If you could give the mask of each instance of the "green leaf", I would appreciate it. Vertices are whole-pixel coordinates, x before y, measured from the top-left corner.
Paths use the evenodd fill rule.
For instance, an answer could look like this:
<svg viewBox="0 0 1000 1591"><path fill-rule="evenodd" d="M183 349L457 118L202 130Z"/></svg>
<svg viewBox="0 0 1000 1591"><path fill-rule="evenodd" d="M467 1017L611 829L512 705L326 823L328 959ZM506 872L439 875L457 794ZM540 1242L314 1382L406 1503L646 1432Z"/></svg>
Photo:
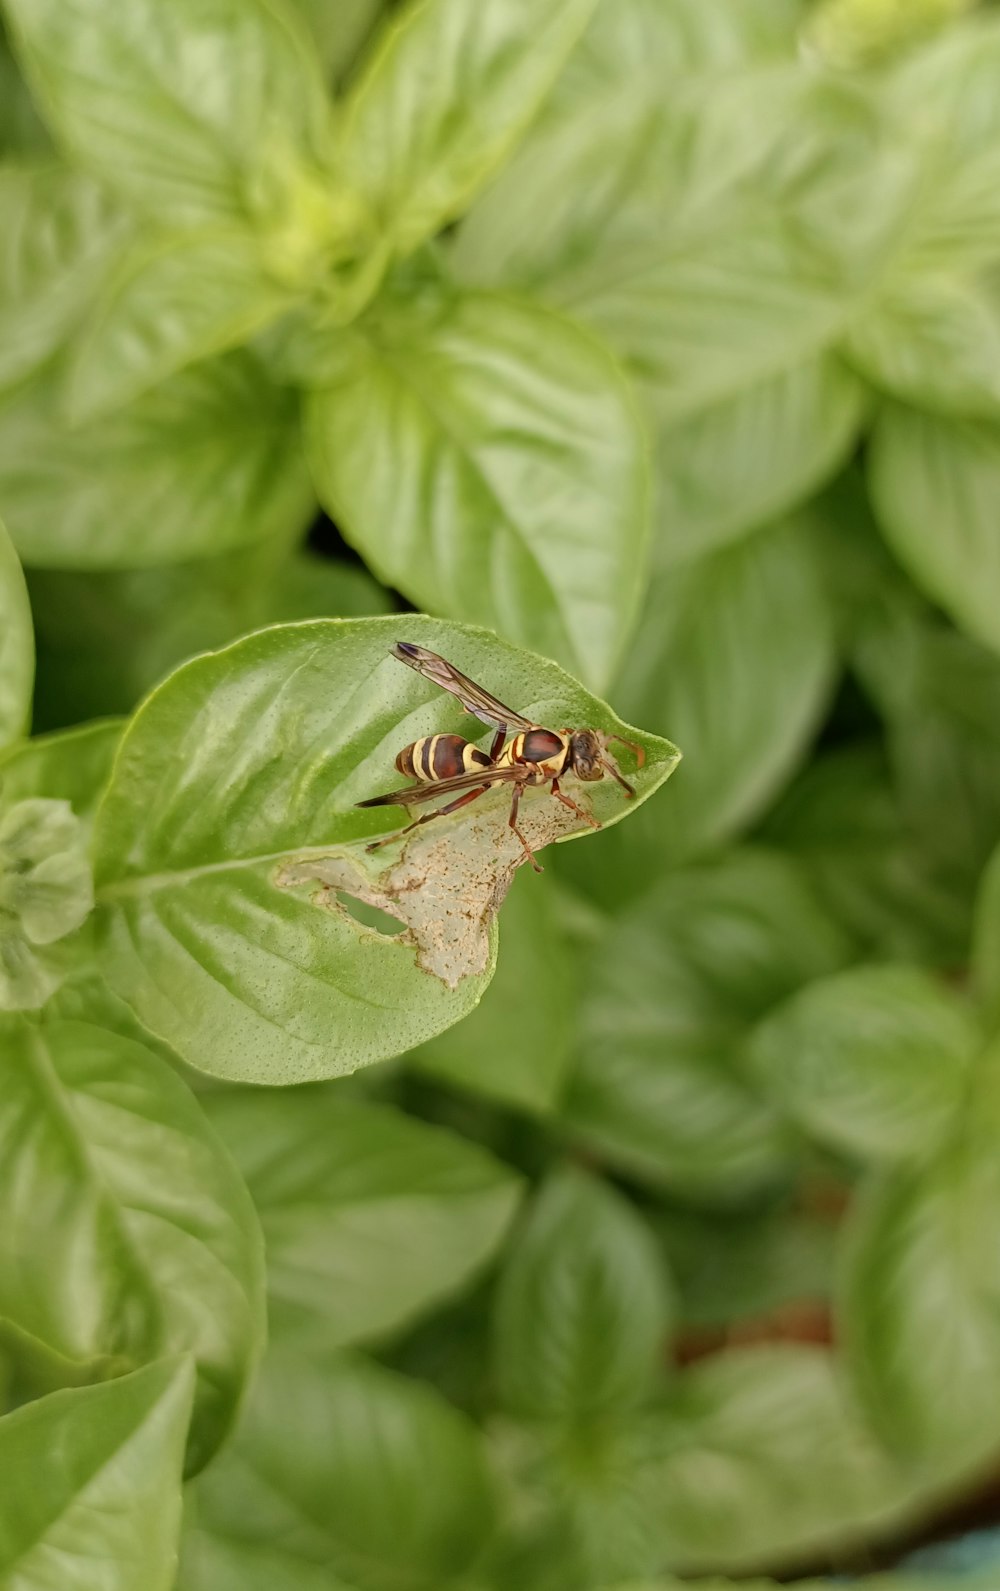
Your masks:
<svg viewBox="0 0 1000 1591"><path fill-rule="evenodd" d="M1000 1211L1000 1182L996 1153L998 1077L995 1055L975 1092L965 1125L929 1164L891 1170L869 1183L850 1217L842 1259L838 1329L854 1379L881 1437L911 1462L930 1461L939 1474L948 1464L967 1469L996 1448L996 1429L991 1414L1000 1393L1000 1273L997 1268L995 1237Z"/></svg>
<svg viewBox="0 0 1000 1591"><path fill-rule="evenodd" d="M577 992L574 958L567 942L559 895L544 881L522 874L516 879L504 908L504 923L495 977L479 1006L465 1021L412 1052L406 1061L421 1072L499 1103L534 1112L552 1111L566 1080L573 1040ZM510 1027L511 1012L530 1012L531 1043L512 1043Z"/></svg>
<svg viewBox="0 0 1000 1591"><path fill-rule="evenodd" d="M84 725L64 732L36 737L0 754L0 797L5 805L37 797L69 802L77 816L88 822L92 817L107 781L122 727L118 721L108 721Z"/></svg>
<svg viewBox="0 0 1000 1591"><path fill-rule="evenodd" d="M910 1488L882 1449L874 1442L842 1384L832 1354L822 1350L788 1345L732 1350L706 1358L677 1377L670 1400L649 1422L648 1504L656 1509L667 1566L684 1572L729 1571L743 1574L767 1566L806 1561L870 1540L872 1532L905 1518Z"/></svg>
<svg viewBox="0 0 1000 1591"><path fill-rule="evenodd" d="M510 1254L501 1277L495 1307L495 1361L500 1398L518 1417L574 1426L626 1415L649 1393L668 1343L669 1309L664 1270L649 1232L629 1204L606 1184L566 1168L546 1181Z"/></svg>
<svg viewBox="0 0 1000 1591"><path fill-rule="evenodd" d="M461 0L428 0L409 9L385 34L345 104L340 155L348 179L369 198L379 223L398 252L406 253L460 214L478 188L507 155L540 106L595 7L596 0L485 0L471 8Z"/></svg>
<svg viewBox="0 0 1000 1591"><path fill-rule="evenodd" d="M329 77L337 83L348 74L386 9L386 0L338 0L338 4L330 5L329 0L295 0L296 6L308 24Z"/></svg>
<svg viewBox="0 0 1000 1591"><path fill-rule="evenodd" d="M6 8L28 77L52 127L78 161L100 175L139 208L149 210L157 222L243 221L263 170L317 159L324 149L328 109L318 63L296 18L268 0L218 0L208 9L195 0L176 0L166 8L156 0L135 0L125 20L112 0L84 0L68 13L60 0L6 0Z"/></svg>
<svg viewBox="0 0 1000 1591"><path fill-rule="evenodd" d="M245 343L290 304L290 296L265 274L255 256L252 234L235 229L198 232L143 238L125 258L86 328L71 368L68 396L69 415L74 424L83 423L124 405L188 365Z"/></svg>
<svg viewBox="0 0 1000 1591"><path fill-rule="evenodd" d="M282 1546L269 1543L245 1544L208 1530L189 1525L185 1519L180 1568L174 1591L354 1591L341 1579L332 1577L327 1569L312 1565Z"/></svg>
<svg viewBox="0 0 1000 1591"><path fill-rule="evenodd" d="M452 700L388 655L402 632L442 652L539 723L585 724L636 736L557 667L476 630L412 616L277 627L183 667L151 696L127 729L97 826L96 847L106 975L143 1021L196 1067L229 1078L278 1084L333 1076L405 1051L461 1018L475 1005L491 975L496 951L492 915L524 853L507 825L508 795L495 791L443 828L421 830L398 860L368 860L358 842L396 828L391 816L358 812L356 803L394 785L394 754L420 735L472 727ZM522 804L521 827L539 845L579 829L579 820L540 791ZM647 764L635 777L640 800L666 779L678 756L668 743L640 735ZM625 816L626 801L615 783L605 779L588 799L605 823ZM381 908L409 929L399 937L364 924L349 909L360 900ZM299 887L322 885L311 900Z"/></svg>
<svg viewBox="0 0 1000 1591"><path fill-rule="evenodd" d="M7 1415L0 1423L0 1468L5 1478L0 1500L0 1577L9 1591L96 1591L98 1573L101 1591L170 1591L176 1569L181 1512L181 1466L191 1401L192 1377L188 1363L172 1361L151 1366L101 1386L56 1393Z"/></svg>
<svg viewBox="0 0 1000 1591"><path fill-rule="evenodd" d="M309 1088L261 1095L259 1091L229 1090L204 1098L209 1117L245 1176L262 1224L267 1248L271 1327L285 1342L291 1338L331 1347L387 1336L464 1286L496 1249L513 1215L520 1189L513 1173L478 1148L385 1107L341 1098L339 1093Z"/></svg>
<svg viewBox="0 0 1000 1591"><path fill-rule="evenodd" d="M198 1484L199 1518L212 1532L254 1547L278 1542L288 1555L319 1566L366 1591L438 1591L464 1572L484 1547L494 1523L492 1484L478 1431L428 1387L348 1355L274 1351L266 1359L246 1421L232 1447Z"/></svg>
<svg viewBox="0 0 1000 1591"><path fill-rule="evenodd" d="M879 521L892 550L920 588L944 608L962 629L995 649L1000 649L1000 529L996 508L1000 486L1000 425L948 419L893 404L882 409L873 436L870 469L871 492Z"/></svg>
<svg viewBox="0 0 1000 1591"><path fill-rule="evenodd" d="M31 609L20 563L2 522L0 522L0 748L21 736L30 719L35 660Z"/></svg>
<svg viewBox="0 0 1000 1591"><path fill-rule="evenodd" d="M434 613L483 623L564 663L596 690L610 679L633 621L643 580L647 527L643 443L630 395L610 357L576 326L532 304L471 293L442 302L433 313L392 315L346 341L339 379L310 395L306 412L307 442L320 495L335 520L380 578Z"/></svg>
<svg viewBox="0 0 1000 1591"><path fill-rule="evenodd" d="M9 805L5 794L0 813L0 1011L31 1009L41 1006L62 980L66 967L61 945L53 954L51 948L74 933L85 921L93 908L93 879L87 852L87 833L67 801L32 797Z"/></svg>
<svg viewBox="0 0 1000 1591"><path fill-rule="evenodd" d="M638 631L620 676L618 692L629 713L659 729L668 724L686 756L671 796L669 821L657 805L649 809L598 857L567 856L566 870L574 881L606 902L628 901L666 866L685 862L712 851L750 825L789 778L816 727L831 690L835 659L829 598L804 523L773 525L654 579Z"/></svg>
<svg viewBox="0 0 1000 1591"><path fill-rule="evenodd" d="M254 1366L264 1334L263 1255L259 1228L246 1189L189 1091L175 1074L166 1056L97 983L69 986L37 1017L2 1018L3 1087L1 1132L5 1143L0 1198L9 1239L0 1264L0 1308L13 1352L23 1351L25 1333L46 1360L41 1377L81 1379L180 1351L193 1354L199 1372L189 1463L204 1464L227 1433Z"/></svg>
<svg viewBox="0 0 1000 1591"><path fill-rule="evenodd" d="M857 968L810 984L774 1011L754 1033L749 1050L750 1066L776 1102L800 1127L834 1149L878 1162L918 1159L933 1151L950 1131L965 1097L977 1034L969 1011L939 981L916 969L901 966Z"/></svg>
<svg viewBox="0 0 1000 1591"><path fill-rule="evenodd" d="M904 820L903 802L892 784L888 760L881 744L857 742L827 753L812 762L772 810L759 833L764 842L788 851L807 874L811 885L831 914L865 952L878 959L926 961L943 967L964 960L967 923L951 891L935 879L925 847Z"/></svg>
<svg viewBox="0 0 1000 1591"><path fill-rule="evenodd" d="M11 396L0 409L0 496L13 540L27 563L47 567L134 568L204 557L281 534L290 536L306 524L315 505L298 442L298 409L295 394L271 384L261 363L249 352L241 350L185 371L116 415L74 430L61 421L57 384L51 377Z"/></svg>
<svg viewBox="0 0 1000 1591"><path fill-rule="evenodd" d="M1000 376L996 373L1000 354L1000 285L996 273L965 279L953 274L932 274L900 269L892 278L874 309L853 327L845 348L853 362L872 382L903 402L960 417L995 419L1000 415Z"/></svg>
<svg viewBox="0 0 1000 1591"><path fill-rule="evenodd" d="M0 171L0 391L17 383L44 364L75 330L103 278L112 257L126 235L128 225L121 211L110 199L107 190L84 175L54 165L17 167L10 165Z"/></svg>
<svg viewBox="0 0 1000 1591"><path fill-rule="evenodd" d="M38 156L51 153L51 145L7 42L6 31L0 14L0 153L6 159Z"/></svg>
<svg viewBox="0 0 1000 1591"><path fill-rule="evenodd" d="M865 390L837 356L824 352L708 407L688 420L660 427L656 444L659 534L656 555L661 566L699 556L788 511L834 471L855 442L866 408Z"/></svg>
<svg viewBox="0 0 1000 1591"><path fill-rule="evenodd" d="M837 970L847 960L848 946L813 897L794 865L776 855L746 850L714 863L671 873L628 912L613 920L592 961L581 1013L579 1058L563 1110L568 1129L619 1167L647 1182L708 1202L731 1201L775 1180L785 1170L786 1142L774 1112L755 1090L742 1062L749 1029L776 1004L804 984Z"/></svg>
<svg viewBox="0 0 1000 1591"><path fill-rule="evenodd" d="M982 1007L989 1030L993 1035L1000 1027L1000 846L998 846L983 876L977 901L972 952L972 967L975 992Z"/></svg>

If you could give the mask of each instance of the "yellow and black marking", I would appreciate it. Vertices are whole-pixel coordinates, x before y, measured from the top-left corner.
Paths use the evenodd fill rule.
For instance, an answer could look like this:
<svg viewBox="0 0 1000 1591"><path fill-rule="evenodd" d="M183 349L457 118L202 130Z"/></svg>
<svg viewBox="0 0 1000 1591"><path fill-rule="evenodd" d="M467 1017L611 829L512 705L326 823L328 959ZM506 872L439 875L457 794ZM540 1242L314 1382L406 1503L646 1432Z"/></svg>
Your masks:
<svg viewBox="0 0 1000 1591"><path fill-rule="evenodd" d="M483 768L492 767L490 757L462 736L439 734L422 738L403 749L395 759L395 766L400 773L421 783L432 784Z"/></svg>
<svg viewBox="0 0 1000 1591"><path fill-rule="evenodd" d="M569 736L543 728L533 728L516 735L505 745L497 757L496 766L520 765L533 771L526 782L544 782L554 777L558 777L565 771L569 753Z"/></svg>

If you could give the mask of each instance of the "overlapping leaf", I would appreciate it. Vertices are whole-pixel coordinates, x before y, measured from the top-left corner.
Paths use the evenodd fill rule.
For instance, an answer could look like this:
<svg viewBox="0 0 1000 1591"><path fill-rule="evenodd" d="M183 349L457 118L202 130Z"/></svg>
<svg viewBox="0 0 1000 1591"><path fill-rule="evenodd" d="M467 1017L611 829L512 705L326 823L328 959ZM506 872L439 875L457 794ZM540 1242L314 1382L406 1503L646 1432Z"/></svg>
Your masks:
<svg viewBox="0 0 1000 1591"><path fill-rule="evenodd" d="M55 1393L0 1420L0 1463L5 1481L0 1497L0 1576L11 1591L93 1591L95 1565L100 1565L101 1591L172 1591L181 1517L181 1472L193 1380L187 1362L167 1361L97 1387Z"/></svg>
<svg viewBox="0 0 1000 1591"><path fill-rule="evenodd" d="M7 1237L0 1260L0 1312L8 1345L42 1381L76 1381L172 1353L190 1353L198 1365L198 1385L190 1461L195 1468L209 1457L229 1428L260 1348L264 1328L262 1247L257 1222L244 1186L189 1092L155 1044L144 1036L125 1010L95 984L66 988L39 1018L6 1016L2 1019L4 1168L0 1186Z"/></svg>
<svg viewBox="0 0 1000 1591"><path fill-rule="evenodd" d="M35 662L31 611L21 566L4 526L0 521L0 748L17 739L26 729L30 715Z"/></svg>
<svg viewBox="0 0 1000 1591"><path fill-rule="evenodd" d="M488 624L504 636L557 659L597 690L606 687L634 619L643 577L647 536L644 456L639 423L626 387L609 356L576 326L528 302L471 294L447 299L428 314L394 314L346 343L340 377L310 395L306 424L313 469L323 501L380 577L435 613Z"/></svg>
<svg viewBox="0 0 1000 1591"><path fill-rule="evenodd" d="M205 1098L209 1115L246 1178L263 1227L267 1248L271 1327L283 1338L334 1346L384 1337L466 1284L499 1244L517 1204L517 1178L498 1162L458 1137L433 1129L385 1107L340 1099L327 1090L300 1089L262 1098L258 1092L230 1090Z"/></svg>

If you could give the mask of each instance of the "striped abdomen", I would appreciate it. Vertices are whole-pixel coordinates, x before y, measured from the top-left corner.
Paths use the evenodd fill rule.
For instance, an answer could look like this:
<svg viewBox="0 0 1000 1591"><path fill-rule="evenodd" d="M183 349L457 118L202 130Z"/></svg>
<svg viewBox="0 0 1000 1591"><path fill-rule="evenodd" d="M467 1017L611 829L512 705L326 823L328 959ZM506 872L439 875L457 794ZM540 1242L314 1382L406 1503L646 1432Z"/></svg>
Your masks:
<svg viewBox="0 0 1000 1591"><path fill-rule="evenodd" d="M395 760L395 766L400 773L424 783L436 782L452 778L464 773L492 766L489 756L460 735L433 735L418 740L400 751Z"/></svg>
<svg viewBox="0 0 1000 1591"><path fill-rule="evenodd" d="M521 764L528 772L527 783L541 783L561 775L566 769L569 753L569 737L547 729L539 727L518 733L504 747L497 760L498 765L511 764Z"/></svg>

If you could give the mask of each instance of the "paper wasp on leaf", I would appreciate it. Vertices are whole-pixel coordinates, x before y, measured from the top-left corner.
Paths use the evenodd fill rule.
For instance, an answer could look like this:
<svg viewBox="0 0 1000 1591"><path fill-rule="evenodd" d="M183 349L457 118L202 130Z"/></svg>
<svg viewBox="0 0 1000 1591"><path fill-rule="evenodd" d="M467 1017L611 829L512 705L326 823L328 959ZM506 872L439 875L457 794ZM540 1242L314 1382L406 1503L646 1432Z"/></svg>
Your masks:
<svg viewBox="0 0 1000 1591"><path fill-rule="evenodd" d="M521 794L526 787L548 784L552 795L595 830L602 825L560 788L560 781L570 773L586 783L602 779L609 773L632 799L636 793L606 748L613 739L634 751L638 768L644 764L644 749L618 735L592 729L554 731L534 723L503 704L437 654L409 642L397 642L392 655L459 699L466 711L496 730L489 754L459 735L434 735L421 738L401 750L394 761L399 772L417 781L412 785L357 803L362 808L386 805L414 806L453 793L457 798L417 818L405 828L372 842L366 848L369 852L395 841L419 826L468 805L496 784L513 785L509 824L535 871L542 871L517 822Z"/></svg>

